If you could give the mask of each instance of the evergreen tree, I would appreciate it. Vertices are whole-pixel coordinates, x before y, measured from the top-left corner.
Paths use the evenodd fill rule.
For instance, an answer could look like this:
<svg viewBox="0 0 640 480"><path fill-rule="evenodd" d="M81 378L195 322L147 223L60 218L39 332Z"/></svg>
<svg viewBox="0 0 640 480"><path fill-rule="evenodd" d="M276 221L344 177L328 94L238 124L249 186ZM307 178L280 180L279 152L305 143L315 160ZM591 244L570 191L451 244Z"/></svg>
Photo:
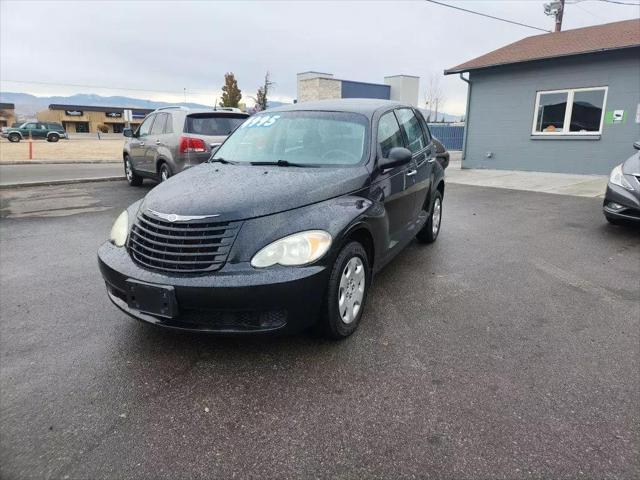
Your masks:
<svg viewBox="0 0 640 480"><path fill-rule="evenodd" d="M240 101L242 97L241 91L238 87L237 82L233 73L231 72L225 74L225 84L222 88L222 101L218 103L220 107L231 107L238 108Z"/></svg>

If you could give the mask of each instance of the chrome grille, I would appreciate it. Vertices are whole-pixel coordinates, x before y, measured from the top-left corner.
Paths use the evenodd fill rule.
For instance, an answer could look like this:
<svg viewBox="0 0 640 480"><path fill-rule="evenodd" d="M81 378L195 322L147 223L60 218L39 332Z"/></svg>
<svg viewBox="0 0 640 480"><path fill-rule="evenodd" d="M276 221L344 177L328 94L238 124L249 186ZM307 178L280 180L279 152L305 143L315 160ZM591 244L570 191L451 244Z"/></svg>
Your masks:
<svg viewBox="0 0 640 480"><path fill-rule="evenodd" d="M206 221L170 222L151 215L147 213L138 213L129 236L128 249L133 260L145 267L156 270L178 273L204 273L218 270L223 266L239 229L239 222L214 222Z"/></svg>

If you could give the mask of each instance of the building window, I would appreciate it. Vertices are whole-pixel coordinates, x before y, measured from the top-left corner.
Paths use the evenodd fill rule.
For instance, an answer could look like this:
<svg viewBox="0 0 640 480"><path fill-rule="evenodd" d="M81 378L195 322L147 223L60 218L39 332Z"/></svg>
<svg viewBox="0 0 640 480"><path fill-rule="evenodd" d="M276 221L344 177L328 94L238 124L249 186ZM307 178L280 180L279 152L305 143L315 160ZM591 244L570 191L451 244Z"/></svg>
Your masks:
<svg viewBox="0 0 640 480"><path fill-rule="evenodd" d="M607 94L607 87L597 87L595 88L584 88L537 92L532 135L601 135Z"/></svg>
<svg viewBox="0 0 640 480"><path fill-rule="evenodd" d="M123 124L115 123L113 125L112 123L113 133L122 133L123 131Z"/></svg>

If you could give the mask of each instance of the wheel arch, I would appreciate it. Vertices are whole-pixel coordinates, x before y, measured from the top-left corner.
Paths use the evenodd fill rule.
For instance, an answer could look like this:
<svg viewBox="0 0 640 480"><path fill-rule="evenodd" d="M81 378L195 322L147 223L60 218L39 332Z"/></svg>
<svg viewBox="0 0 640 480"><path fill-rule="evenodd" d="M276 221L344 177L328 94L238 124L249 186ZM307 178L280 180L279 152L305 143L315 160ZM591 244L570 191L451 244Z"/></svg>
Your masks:
<svg viewBox="0 0 640 480"><path fill-rule="evenodd" d="M375 259L375 245L373 235L365 223L359 223L352 227L344 234L342 244L343 246L352 241L356 241L361 244L367 253L370 269L373 271Z"/></svg>

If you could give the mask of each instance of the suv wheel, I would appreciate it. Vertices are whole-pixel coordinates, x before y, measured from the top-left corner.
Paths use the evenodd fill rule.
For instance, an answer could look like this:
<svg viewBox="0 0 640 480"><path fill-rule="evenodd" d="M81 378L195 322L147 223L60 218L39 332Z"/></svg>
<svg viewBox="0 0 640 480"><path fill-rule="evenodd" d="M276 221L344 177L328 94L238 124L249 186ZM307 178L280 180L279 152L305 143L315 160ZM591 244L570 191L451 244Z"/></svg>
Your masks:
<svg viewBox="0 0 640 480"><path fill-rule="evenodd" d="M12 133L8 135L8 140L11 142L20 142L21 138L22 137L18 134L16 133Z"/></svg>
<svg viewBox="0 0 640 480"><path fill-rule="evenodd" d="M425 243L433 243L437 238L441 227L442 209L442 194L437 189L431 210L431 214L425 225L416 236L419 241Z"/></svg>
<svg viewBox="0 0 640 480"><path fill-rule="evenodd" d="M324 314L320 321L322 329L327 336L336 339L346 338L357 329L362 316L371 276L367 253L360 243L354 241L349 243L341 250L336 259L329 278Z"/></svg>
<svg viewBox="0 0 640 480"><path fill-rule="evenodd" d="M172 176L172 172L170 167L166 162L162 162L160 166L158 171L159 177L159 181L162 182L166 181L168 179Z"/></svg>
<svg viewBox="0 0 640 480"><path fill-rule="evenodd" d="M53 133L48 135L47 140L49 142L54 142L54 143L59 141L60 137L58 134Z"/></svg>
<svg viewBox="0 0 640 480"><path fill-rule="evenodd" d="M139 186L143 183L143 178L137 174L133 168L133 166L129 156L127 154L124 159L124 165L125 175L128 182L130 186Z"/></svg>

